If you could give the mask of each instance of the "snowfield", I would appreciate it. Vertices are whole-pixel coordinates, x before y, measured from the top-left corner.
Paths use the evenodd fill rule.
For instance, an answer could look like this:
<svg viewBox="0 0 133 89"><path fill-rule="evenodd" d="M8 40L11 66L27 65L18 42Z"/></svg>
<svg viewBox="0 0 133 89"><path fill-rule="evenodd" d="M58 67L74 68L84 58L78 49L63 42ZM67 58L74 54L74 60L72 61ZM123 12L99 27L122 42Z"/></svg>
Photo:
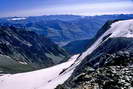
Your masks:
<svg viewBox="0 0 133 89"><path fill-rule="evenodd" d="M53 67L48 68L36 71L24 73L22 73L11 75L10 74L3 76L0 77L0 89L53 89L59 84L61 84L68 79L73 71L73 70L70 71L66 73L60 74L63 70L71 66L79 55L74 55L76 56L71 57L69 61L58 65Z"/></svg>
<svg viewBox="0 0 133 89"><path fill-rule="evenodd" d="M83 53L82 52L81 56L77 55L74 56L66 62L53 67L36 71L25 73L16 74L12 75L7 75L0 77L0 89L53 89L59 84L61 84L69 78L73 72L77 65L79 65L84 58L88 55L92 53L94 50L108 39L112 37L133 37L133 20L125 20L123 21L119 21L112 24L110 29L109 29L103 34L97 40L94 44ZM110 35L108 34L112 34L103 41L102 39L107 36Z"/></svg>

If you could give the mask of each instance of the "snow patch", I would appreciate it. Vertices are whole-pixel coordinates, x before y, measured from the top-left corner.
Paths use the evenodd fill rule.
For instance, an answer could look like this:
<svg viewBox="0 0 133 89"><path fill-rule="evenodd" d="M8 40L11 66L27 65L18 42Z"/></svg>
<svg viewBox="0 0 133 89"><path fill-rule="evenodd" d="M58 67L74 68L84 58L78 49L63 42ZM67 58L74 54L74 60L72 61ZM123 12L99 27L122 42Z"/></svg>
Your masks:
<svg viewBox="0 0 133 89"><path fill-rule="evenodd" d="M133 20L126 20L122 21L119 21L112 24L110 29L109 28L108 33L110 31L110 33L112 33L110 37L113 37L111 38L116 37L125 37L130 38L128 37L133 37Z"/></svg>
<svg viewBox="0 0 133 89"><path fill-rule="evenodd" d="M25 62L19 61L20 64L28 64Z"/></svg>
<svg viewBox="0 0 133 89"><path fill-rule="evenodd" d="M21 17L17 18L19 17L15 18L7 19L9 20L14 20L12 21L21 20L25 20L27 18Z"/></svg>

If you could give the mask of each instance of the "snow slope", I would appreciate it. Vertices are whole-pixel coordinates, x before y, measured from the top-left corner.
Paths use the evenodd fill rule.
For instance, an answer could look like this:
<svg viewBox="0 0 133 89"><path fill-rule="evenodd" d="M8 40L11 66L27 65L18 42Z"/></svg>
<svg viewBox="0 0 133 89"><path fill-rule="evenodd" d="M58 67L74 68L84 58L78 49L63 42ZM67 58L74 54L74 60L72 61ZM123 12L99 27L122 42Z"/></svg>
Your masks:
<svg viewBox="0 0 133 89"><path fill-rule="evenodd" d="M78 58L82 60L83 59L88 55L91 53L100 45L110 38L119 37L133 37L133 19L129 20L125 20L116 22L112 24L110 29L109 29L100 37L99 38L95 43L94 41L94 43L91 47L87 49L87 51L82 54L82 55ZM109 35L110 33L111 35L103 41L102 40L103 38Z"/></svg>
<svg viewBox="0 0 133 89"><path fill-rule="evenodd" d="M14 75L7 75L0 77L0 89L53 89L59 84L61 84L69 78L74 70L78 64L80 64L83 59L88 55L93 52L96 48L107 40L111 37L133 37L133 20L126 20L122 21L119 21L112 24L110 29L109 29L100 37L99 38L94 44L83 53L82 53L80 57L77 57L80 55L76 55L74 56L67 62L61 64L50 68L40 70L32 72L16 74ZM112 34L103 41L101 40L105 37L110 34ZM67 69L66 70L62 72L63 69ZM62 73L62 74L59 73L63 72Z"/></svg>
<svg viewBox="0 0 133 89"><path fill-rule="evenodd" d="M93 51L107 40L110 38L119 37L133 37L133 19L131 20L126 20L114 22L111 26L110 29L109 29L104 33L101 35L102 36L98 38L96 42L94 42L92 46L89 47L86 51L82 53L83 54L79 57L78 58L76 61L77 62L74 62L73 66L69 67L69 69L68 69L64 72L69 72L70 70L74 70L75 69L77 65L79 65L84 58L93 52ZM110 34L112 34L108 37L103 41L103 38L109 35Z"/></svg>
<svg viewBox="0 0 133 89"><path fill-rule="evenodd" d="M74 56L67 62L60 64L56 66L40 70L26 73L21 73L12 75L8 74L10 75L1 76L0 79L0 89L54 89L58 84L62 84L64 81L68 79L73 71L67 72L69 73L61 74L59 73L63 71L63 69L65 69L72 65L76 59L79 55L76 55Z"/></svg>

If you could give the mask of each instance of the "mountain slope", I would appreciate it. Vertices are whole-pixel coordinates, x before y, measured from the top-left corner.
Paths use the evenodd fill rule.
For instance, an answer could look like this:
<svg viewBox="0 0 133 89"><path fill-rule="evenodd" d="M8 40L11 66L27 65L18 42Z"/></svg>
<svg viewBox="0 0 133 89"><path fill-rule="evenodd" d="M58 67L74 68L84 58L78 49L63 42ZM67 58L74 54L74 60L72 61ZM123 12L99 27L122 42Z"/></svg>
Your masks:
<svg viewBox="0 0 133 89"><path fill-rule="evenodd" d="M60 48L50 40L44 36L38 35L34 32L24 30L26 29L16 28L12 26L0 26L0 54L4 56L6 56L11 60L15 62L9 63L6 64L13 66L11 68L4 66L5 67L1 66L4 65L5 64L1 63L2 65L0 65L0 66L3 70L8 69L13 71L15 64L22 64L26 66L29 65L35 69L36 68L42 68L52 66L56 64L58 64L64 61L66 61L67 57L69 56L64 50ZM0 60L4 60L4 58L0 57ZM20 71L19 70L19 69L15 71L14 72Z"/></svg>
<svg viewBox="0 0 133 89"><path fill-rule="evenodd" d="M113 89L124 89L122 88L128 89L126 86L129 86L129 89L133 89L132 88L132 80L129 79L133 79L132 76L133 67L132 64L133 64L132 57L132 30L133 30L132 26L133 20L125 20L123 21L113 21L106 23L96 36L90 45L91 45L86 51L78 56L77 54L76 58L74 55L74 59L71 59L67 62L72 61L69 66L65 67L65 69L58 66L59 70L61 69L62 70L57 72L57 76L54 76L54 80L52 77L48 77L50 78L49 84L48 81L45 84L45 79L42 78L42 75L40 76L39 81L33 81L33 77L32 80L30 77L30 73L26 73L26 75L27 75L25 80L29 80L28 81L25 85L25 83L22 84L23 79L19 78L24 78L17 75L7 75L0 77L1 83L1 88L4 89L8 89L9 87L14 89L17 88L21 89L25 89L25 87L29 89L52 89L58 85L58 84L62 84L65 80L67 80L64 84L57 87L57 89L81 89L85 88L92 89L108 89L106 88ZM108 50L111 55L109 55L110 57L112 54L116 54L109 61L105 61L106 57L108 57L108 53ZM100 53L106 55L105 57L101 56L100 57L103 59L100 60L95 57L99 57L98 55L100 51L104 51ZM45 73L40 70L39 69L39 74L45 74ZM101 62L105 62L101 69L100 65L103 63ZM109 49L106 48L110 47L114 51L113 52ZM34 72L30 72L32 73L33 73L35 77L37 74ZM16 86L16 82L20 85L21 83L21 86ZM45 76L49 75L48 71ZM127 42L131 42L129 46ZM129 51L128 52L130 56L127 55L127 51ZM30 83L32 81L33 84L31 86ZM52 74L56 71L52 71L51 74ZM23 76L23 73L18 75ZM119 47L123 42L125 43ZM103 44L104 45L106 49L103 48ZM113 47L117 48L115 51ZM123 51L123 49L126 50L126 52ZM94 53L98 53L95 56ZM122 58L122 61L118 61L116 60L121 60ZM59 73L62 76L58 76ZM92 61L94 61L92 66ZM58 80L56 82L55 78L56 79ZM122 64L123 62L124 60L124 64ZM54 84L54 87L50 87L53 86ZM46 70L49 71L49 70L50 69ZM125 73L125 74L122 73L126 72ZM98 68L96 67L99 66ZM71 76L70 78L68 77ZM40 86L38 87L35 86Z"/></svg>
<svg viewBox="0 0 133 89"><path fill-rule="evenodd" d="M84 52L88 45L91 40L85 39L87 40L78 40L70 42L64 46L63 47L69 54L73 55L78 54Z"/></svg>
<svg viewBox="0 0 133 89"><path fill-rule="evenodd" d="M122 88L129 89L127 88L131 89L133 88L132 79L133 79L132 75L133 69L133 55L132 57L133 49L132 51L133 47L133 33L132 35L133 27L133 20L125 20L123 21L111 21L112 23L109 22L101 28L101 31L99 31L94 39L94 44L92 41L92 46L91 46L83 53L81 55L77 60L82 60L80 64L77 67L71 76L64 84L57 87L57 89L81 89L85 88L90 89L108 89L106 88L113 89L124 89Z"/></svg>

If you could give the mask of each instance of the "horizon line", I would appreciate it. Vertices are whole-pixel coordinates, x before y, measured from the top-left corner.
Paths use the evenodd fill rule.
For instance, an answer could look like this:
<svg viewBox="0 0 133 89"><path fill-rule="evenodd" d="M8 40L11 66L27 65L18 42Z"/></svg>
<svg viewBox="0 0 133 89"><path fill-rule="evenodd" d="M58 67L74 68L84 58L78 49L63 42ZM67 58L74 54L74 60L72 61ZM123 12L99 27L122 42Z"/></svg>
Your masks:
<svg viewBox="0 0 133 89"><path fill-rule="evenodd" d="M1 18L12 18L15 17L13 18L17 17L15 18L20 17L33 17L46 16L66 16L64 15L71 16L78 16L85 17L89 17L93 16L91 17L95 16L99 16L112 15L132 15L133 13L113 13L111 14L101 14L91 15L87 15L73 14L53 14L39 15L35 15L31 16L33 15L25 16L4 16L0 17Z"/></svg>

